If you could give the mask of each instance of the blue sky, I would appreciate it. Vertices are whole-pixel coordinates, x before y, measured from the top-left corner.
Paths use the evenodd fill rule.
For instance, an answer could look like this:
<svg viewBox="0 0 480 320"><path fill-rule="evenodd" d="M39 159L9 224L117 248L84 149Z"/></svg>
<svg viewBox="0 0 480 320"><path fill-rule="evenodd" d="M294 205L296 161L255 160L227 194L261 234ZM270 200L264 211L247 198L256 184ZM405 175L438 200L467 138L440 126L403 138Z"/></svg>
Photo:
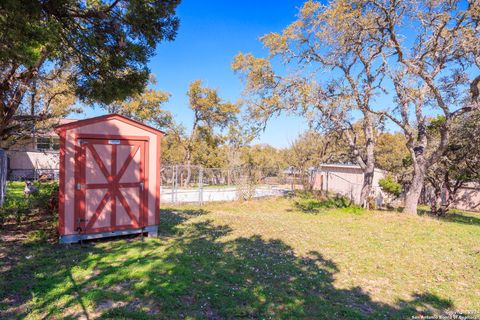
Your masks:
<svg viewBox="0 0 480 320"><path fill-rule="evenodd" d="M156 88L171 93L170 101L163 107L173 113L176 121L190 128L193 114L189 108L186 92L190 83L198 78L206 85L218 89L222 98L234 102L240 98L243 86L239 78L231 69L231 64L235 55L240 52L250 52L259 57L268 55L258 38L270 32L279 32L294 20L304 0L245 0L236 2L223 0L185 0L178 6L177 15L180 19L180 26L177 37L173 42L160 43L148 66L157 78ZM270 120L265 130L253 143L267 143L277 147L287 147L308 127L302 118L286 115ZM374 106L383 109L392 107L392 95L384 95L373 101ZM98 109L94 110L87 109L83 116L95 116L104 112ZM399 130L388 121L385 128L390 131ZM435 115L436 111L426 110L427 115Z"/></svg>
<svg viewBox="0 0 480 320"><path fill-rule="evenodd" d="M151 71L157 76L157 88L171 93L172 97L165 107L175 115L175 120L189 127L191 123L192 114L188 107L188 101L186 94L189 84L192 80L200 79L207 85L218 89L222 97L227 100L235 101L241 96L242 84L238 76L233 73L230 66L234 56L240 52L251 52L257 56L265 56L266 52L257 38L272 31L280 31L295 19L298 10L304 1L284 0L285 1L263 0L259 1L245 0L236 2L221 0L200 1L196 0L184 0L178 7L177 14L180 19L180 27L175 41L159 44L155 55L149 64ZM271 121L262 135L257 139L256 143L268 143L277 147L286 147L295 140L297 136L307 128L303 120L299 118L288 116L282 116ZM102 114L101 110L86 110L85 116L92 116Z"/></svg>

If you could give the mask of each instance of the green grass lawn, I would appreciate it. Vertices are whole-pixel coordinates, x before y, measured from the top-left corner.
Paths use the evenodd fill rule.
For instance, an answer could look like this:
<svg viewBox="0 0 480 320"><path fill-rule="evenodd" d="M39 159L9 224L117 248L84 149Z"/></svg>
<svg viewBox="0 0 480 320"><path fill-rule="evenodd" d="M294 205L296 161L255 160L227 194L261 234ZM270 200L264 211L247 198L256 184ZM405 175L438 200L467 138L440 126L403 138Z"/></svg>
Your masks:
<svg viewBox="0 0 480 320"><path fill-rule="evenodd" d="M0 251L0 318L55 319L114 319L214 319L237 318L272 319L308 318L313 319L405 319L417 314L444 314L448 311L480 311L480 216L473 214L458 214L449 219L439 220L427 216L409 217L400 213L333 210L312 214L299 211L291 199L269 199L240 203L223 203L209 204L202 207L186 206L162 209L159 239L128 238L91 242L80 245L60 245L44 240L32 241L28 234L35 230L23 230L28 235L19 239L13 237L7 225L1 233L3 243Z"/></svg>
<svg viewBox="0 0 480 320"><path fill-rule="evenodd" d="M34 213L36 214L47 209L49 205L52 194L58 187L57 183L53 182L49 182L41 183L37 181L32 184L38 189L36 193L27 197L24 194L25 182L15 181L7 183L7 192L4 204L2 208L0 208L0 225L1 227L3 220L14 219L18 222L26 216Z"/></svg>

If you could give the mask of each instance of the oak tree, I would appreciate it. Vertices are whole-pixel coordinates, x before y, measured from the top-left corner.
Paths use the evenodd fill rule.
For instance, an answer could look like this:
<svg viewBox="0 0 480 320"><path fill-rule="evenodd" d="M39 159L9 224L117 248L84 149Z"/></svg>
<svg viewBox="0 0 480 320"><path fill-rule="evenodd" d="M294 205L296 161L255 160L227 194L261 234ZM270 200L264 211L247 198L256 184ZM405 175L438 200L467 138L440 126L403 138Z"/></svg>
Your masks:
<svg viewBox="0 0 480 320"><path fill-rule="evenodd" d="M401 128L406 137L406 145L411 157L413 169L413 176L406 195L404 213L416 214L418 201L424 185L427 169L435 164L448 148L451 132L456 118L479 107L479 101L473 90L479 72L480 40L480 31L478 24L480 5L478 1L467 1L465 8L463 1L411 0L388 1L371 0L373 7L368 13L374 17L375 27L378 31L378 37L388 37L382 56L385 62L385 71L391 81L395 97L393 109L381 111L377 113L387 117ZM433 137L428 134L427 128L430 124L432 113L442 116L443 120L438 127L439 136L437 145L433 143ZM409 35L409 40L402 36L406 31Z"/></svg>
<svg viewBox="0 0 480 320"><path fill-rule="evenodd" d="M480 156L479 152L480 148L480 112L477 111L472 114L462 116L455 121L451 130L449 143L445 151L438 161L427 170L426 177L428 184L433 191L433 198L431 201L431 208L433 213L439 215L445 215L461 189L469 184L475 185L480 184ZM440 117L440 121L435 121L428 129L432 135L436 135L439 138L438 130L444 119ZM472 199L466 199L463 200L469 202L472 207L479 207L480 203L474 203Z"/></svg>
<svg viewBox="0 0 480 320"><path fill-rule="evenodd" d="M236 117L240 110L238 105L221 99L217 89L210 88L203 85L201 80L195 80L190 85L187 94L189 101L189 107L193 112L193 119L191 128L188 132L185 127L181 125L174 126L170 128L170 133L183 150L183 163L187 169L185 184L189 184L191 177L191 167L195 150L200 150L200 152L206 152L202 148L198 149L199 145L199 139L211 139L211 142L217 139L218 131L222 131L229 127L230 124L236 120Z"/></svg>
<svg viewBox="0 0 480 320"><path fill-rule="evenodd" d="M148 86L139 93L136 93L123 100L116 100L107 105L100 105L100 107L111 113L118 113L141 122L143 122L160 129L166 130L174 126L173 115L168 111L164 109L164 105L169 99L171 95L169 93L153 88L156 84L155 75L150 75Z"/></svg>
<svg viewBox="0 0 480 320"><path fill-rule="evenodd" d="M371 111L375 96L383 91L382 85L384 65L381 56L386 39L378 39L370 16L365 13L366 0L336 0L325 6L315 1L307 1L299 11L298 19L285 28L281 33L271 33L260 38L270 54L267 58L257 58L250 54L238 54L235 58L232 68L246 77L246 92L251 118L263 125L273 116L282 112L304 116L316 130L333 131L346 137L353 160L362 168L364 176L360 202L365 206L372 189L375 161L374 147L375 143L374 129L381 119ZM359 143L358 132L352 127L355 122L362 125L363 143ZM275 71L273 66L277 64L283 66Z"/></svg>
<svg viewBox="0 0 480 320"><path fill-rule="evenodd" d="M304 188L304 190L311 190L313 186L311 171L324 163L341 162L345 162L345 155L349 153L348 144L343 144L340 142L341 138L333 134L327 135L323 135L314 131L307 131L300 135L290 146L285 153L285 162L298 174ZM344 148L340 147L338 146L344 146Z"/></svg>
<svg viewBox="0 0 480 320"><path fill-rule="evenodd" d="M71 72L68 68L62 68L60 69L54 69L34 80L29 88L26 92L24 102L19 107L15 115L4 128L4 140L0 139L0 147L7 149L26 138L31 139L35 142L37 134L48 133L54 125L58 125L60 119L72 113L77 113L82 110L78 105L73 86L69 80Z"/></svg>

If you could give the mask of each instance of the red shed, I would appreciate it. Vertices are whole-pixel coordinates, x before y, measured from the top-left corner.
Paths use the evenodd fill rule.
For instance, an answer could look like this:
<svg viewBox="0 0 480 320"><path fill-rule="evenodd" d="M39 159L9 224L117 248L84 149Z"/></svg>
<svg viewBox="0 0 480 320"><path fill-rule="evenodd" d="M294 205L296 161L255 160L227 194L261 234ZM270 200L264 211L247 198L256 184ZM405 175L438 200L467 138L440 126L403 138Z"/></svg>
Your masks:
<svg viewBox="0 0 480 320"><path fill-rule="evenodd" d="M58 126L56 130L60 137L59 223L60 243L72 243L80 240L135 233L148 232L149 236L156 236L159 220L160 192L160 145L163 132L138 122L117 114L111 114L74 122Z"/></svg>

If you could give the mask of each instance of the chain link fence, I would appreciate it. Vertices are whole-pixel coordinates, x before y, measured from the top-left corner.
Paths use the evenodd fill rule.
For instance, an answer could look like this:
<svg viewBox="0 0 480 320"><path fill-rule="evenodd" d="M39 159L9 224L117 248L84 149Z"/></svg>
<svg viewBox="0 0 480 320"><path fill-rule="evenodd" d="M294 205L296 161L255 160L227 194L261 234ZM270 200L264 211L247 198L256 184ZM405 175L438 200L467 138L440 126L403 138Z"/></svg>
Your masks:
<svg viewBox="0 0 480 320"><path fill-rule="evenodd" d="M48 168L46 169L12 169L8 170L8 180L11 181L40 180L59 180L59 169L52 169Z"/></svg>
<svg viewBox="0 0 480 320"><path fill-rule="evenodd" d="M246 168L205 168L201 166L193 165L173 165L171 166L164 166L161 171L161 202L174 204L179 203L197 203L201 204L205 202L220 201L248 200L248 199L282 195L290 190L286 179L279 170L252 169Z"/></svg>
<svg viewBox="0 0 480 320"><path fill-rule="evenodd" d="M258 198L284 195L295 190L322 191L328 194L340 194L348 198L353 202L358 203L362 184L359 179L364 175L356 172L355 176L333 171L301 170L294 168L260 168L247 166L228 168L207 168L197 165L166 165L161 167L161 204L195 203L202 204L205 202L245 200ZM58 180L59 169L22 169L6 170L6 161L0 178L11 180ZM371 193L377 196L382 196L378 186L374 186ZM376 202L382 202L381 198Z"/></svg>

